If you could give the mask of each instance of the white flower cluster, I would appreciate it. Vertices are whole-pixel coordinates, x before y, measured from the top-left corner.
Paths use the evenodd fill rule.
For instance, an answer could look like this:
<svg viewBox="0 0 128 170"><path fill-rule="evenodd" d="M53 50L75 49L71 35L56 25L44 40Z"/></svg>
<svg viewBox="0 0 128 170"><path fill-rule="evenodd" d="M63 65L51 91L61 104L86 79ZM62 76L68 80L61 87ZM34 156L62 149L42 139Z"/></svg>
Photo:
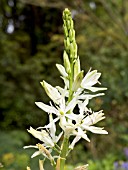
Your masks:
<svg viewBox="0 0 128 170"><path fill-rule="evenodd" d="M46 82L45 81L41 82L41 84L44 88L47 94L50 98L52 102L50 102L50 105L45 104L42 102L36 102L35 104L49 115L49 124L43 127L40 127L36 130L31 127L28 131L30 133L36 138L40 140L43 144L38 144L35 146L29 145L31 146L26 146L23 148L28 148L33 147L39 149L31 156L33 157L38 156L36 155L42 154L46 157L52 161L55 159L51 156L52 149L58 151L59 153L61 149L57 144L63 133L65 137L70 138L70 136L74 136L74 137L69 146L70 150L74 148L75 144L82 138L89 142L90 142L90 140L87 135L87 131L98 134L106 134L108 133L104 128L93 126L97 123L105 118L103 111L94 112L90 109L88 107L89 102L92 98L103 95L105 94L97 91L107 90L105 89L107 88L94 87L95 84L99 83L98 79L99 79L101 75L102 74L97 72L97 70L92 70L94 71L89 70L87 74L81 79L81 72L83 75L83 71L80 71L80 69L77 69L77 74L74 79L72 92L73 90L73 95L72 99L68 102L69 92L69 79L68 74L66 70L62 65L58 64L57 63L57 67L59 71L60 72L65 84L64 88L58 87L60 86L54 87L52 86ZM62 131L57 137L56 135L56 122L58 122L58 120ZM76 114L74 113L74 109L77 105L80 111ZM78 59L77 64L78 66L79 64L79 57ZM53 115L55 115L54 118L53 120ZM40 146L42 145L42 146L41 150Z"/></svg>

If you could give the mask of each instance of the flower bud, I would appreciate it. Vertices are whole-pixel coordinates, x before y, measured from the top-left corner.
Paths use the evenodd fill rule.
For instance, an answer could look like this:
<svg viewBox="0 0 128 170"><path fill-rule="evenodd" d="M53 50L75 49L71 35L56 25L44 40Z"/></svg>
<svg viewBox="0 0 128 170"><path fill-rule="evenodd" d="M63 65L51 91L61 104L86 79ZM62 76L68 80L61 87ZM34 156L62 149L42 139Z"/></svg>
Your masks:
<svg viewBox="0 0 128 170"><path fill-rule="evenodd" d="M83 71L81 71L76 77L76 78L73 84L73 91L77 91L78 87L79 88L83 78Z"/></svg>
<svg viewBox="0 0 128 170"><path fill-rule="evenodd" d="M67 23L67 29L70 30L71 29L70 24L70 20L68 18Z"/></svg>
<svg viewBox="0 0 128 170"><path fill-rule="evenodd" d="M70 41L69 37L67 37L66 42L66 46L69 50L70 45Z"/></svg>
<svg viewBox="0 0 128 170"><path fill-rule="evenodd" d="M66 71L69 75L71 71L69 58L65 50L64 49L63 58L64 62L64 66L66 70Z"/></svg>
<svg viewBox="0 0 128 170"><path fill-rule="evenodd" d="M44 87L45 91L50 98L57 104L59 104L60 96L60 94L57 89L52 86L46 82L44 81L40 83L42 84L41 85Z"/></svg>
<svg viewBox="0 0 128 170"><path fill-rule="evenodd" d="M67 38L68 35L68 30L66 26L64 25L63 24L64 33Z"/></svg>
<svg viewBox="0 0 128 170"><path fill-rule="evenodd" d="M50 153L42 144L39 143L35 145L38 147L38 148L40 152L41 154L42 152L42 156L43 155L49 159L49 160L53 160L53 158Z"/></svg>
<svg viewBox="0 0 128 170"><path fill-rule="evenodd" d="M72 29L74 28L74 24L72 19L70 19L70 25Z"/></svg>
<svg viewBox="0 0 128 170"><path fill-rule="evenodd" d="M71 42L73 38L73 34L71 29L69 30L69 34L70 42Z"/></svg>
<svg viewBox="0 0 128 170"><path fill-rule="evenodd" d="M76 77L80 72L81 70L80 65L80 61L79 57L75 60L74 67L74 81Z"/></svg>

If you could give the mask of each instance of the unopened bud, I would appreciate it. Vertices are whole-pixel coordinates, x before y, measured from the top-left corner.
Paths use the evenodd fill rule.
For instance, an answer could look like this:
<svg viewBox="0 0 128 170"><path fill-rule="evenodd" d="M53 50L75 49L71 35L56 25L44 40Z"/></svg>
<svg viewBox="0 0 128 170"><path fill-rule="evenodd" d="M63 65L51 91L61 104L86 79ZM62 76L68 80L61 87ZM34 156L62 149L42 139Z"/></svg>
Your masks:
<svg viewBox="0 0 128 170"><path fill-rule="evenodd" d="M53 159L53 158L50 153L42 144L39 143L37 144L36 145L41 153L46 157L51 160Z"/></svg>
<svg viewBox="0 0 128 170"><path fill-rule="evenodd" d="M70 46L70 41L69 37L67 37L66 41L66 45L68 49Z"/></svg>
<svg viewBox="0 0 128 170"><path fill-rule="evenodd" d="M76 77L74 82L73 85L73 91L75 91L79 88L83 78L83 71L81 71Z"/></svg>
<svg viewBox="0 0 128 170"><path fill-rule="evenodd" d="M73 38L72 34L73 36L72 31L70 28L69 33L70 42L71 42Z"/></svg>
<svg viewBox="0 0 128 170"><path fill-rule="evenodd" d="M74 24L72 19L70 17L70 26L73 30L74 27Z"/></svg>
<svg viewBox="0 0 128 170"><path fill-rule="evenodd" d="M63 58L64 62L64 66L66 70L67 73L69 74L71 71L69 58L65 50L64 49Z"/></svg>
<svg viewBox="0 0 128 170"><path fill-rule="evenodd" d="M80 65L80 61L79 57L75 60L74 67L74 81L76 77L80 72L81 70Z"/></svg>
<svg viewBox="0 0 128 170"><path fill-rule="evenodd" d="M67 38L68 35L68 30L66 26L64 25L63 24L64 33Z"/></svg>
<svg viewBox="0 0 128 170"><path fill-rule="evenodd" d="M70 30L71 29L70 24L70 20L68 18L67 23L67 29Z"/></svg>

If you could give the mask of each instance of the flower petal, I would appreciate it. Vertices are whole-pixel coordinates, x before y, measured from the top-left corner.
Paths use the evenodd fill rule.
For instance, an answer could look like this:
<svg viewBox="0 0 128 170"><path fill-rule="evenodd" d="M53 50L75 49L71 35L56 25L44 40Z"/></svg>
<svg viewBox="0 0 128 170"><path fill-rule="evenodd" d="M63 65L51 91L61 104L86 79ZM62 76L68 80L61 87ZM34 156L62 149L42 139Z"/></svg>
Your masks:
<svg viewBox="0 0 128 170"><path fill-rule="evenodd" d="M30 146L26 146L22 147L25 149L30 148L39 148L37 146L33 145L28 145Z"/></svg>
<svg viewBox="0 0 128 170"><path fill-rule="evenodd" d="M34 154L30 157L32 158L37 156L41 154L41 152L39 151L38 151L34 152Z"/></svg>
<svg viewBox="0 0 128 170"><path fill-rule="evenodd" d="M44 88L48 96L57 104L59 104L59 101L61 96L57 89L52 86L46 82L44 81L42 82L41 83L41 84Z"/></svg>
<svg viewBox="0 0 128 170"><path fill-rule="evenodd" d="M85 88L89 86L90 87L94 85L98 82L99 77L101 76L101 73L97 73L97 70L94 70L90 72L90 69L83 79L81 85L84 89Z"/></svg>
<svg viewBox="0 0 128 170"><path fill-rule="evenodd" d="M47 105L42 102L35 102L36 105L41 109L48 113L52 113L56 114L57 113L57 109L52 106Z"/></svg>
<svg viewBox="0 0 128 170"><path fill-rule="evenodd" d="M68 103L68 104L65 111L66 113L70 110L73 110L77 103L77 101L75 97Z"/></svg>
<svg viewBox="0 0 128 170"><path fill-rule="evenodd" d="M75 145L81 138L80 136L76 136L73 140L69 147L71 149L73 149Z"/></svg>
<svg viewBox="0 0 128 170"><path fill-rule="evenodd" d="M68 75L66 72L65 68L60 64L56 64L56 66L60 73L63 77L67 77Z"/></svg>
<svg viewBox="0 0 128 170"><path fill-rule="evenodd" d="M84 126L86 125L82 126L87 130L91 131L92 133L101 134L107 134L109 133L105 130L102 129L104 128L92 126Z"/></svg>
<svg viewBox="0 0 128 170"><path fill-rule="evenodd" d="M86 87L86 89L88 89L93 92L102 91L103 90L107 90L107 88L94 87Z"/></svg>

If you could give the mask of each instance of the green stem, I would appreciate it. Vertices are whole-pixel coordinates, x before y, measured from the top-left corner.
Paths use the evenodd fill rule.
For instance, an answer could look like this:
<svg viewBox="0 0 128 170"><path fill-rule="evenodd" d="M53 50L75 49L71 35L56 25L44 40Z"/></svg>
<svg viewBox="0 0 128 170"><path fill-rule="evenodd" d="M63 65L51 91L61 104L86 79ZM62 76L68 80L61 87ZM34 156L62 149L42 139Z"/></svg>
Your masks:
<svg viewBox="0 0 128 170"><path fill-rule="evenodd" d="M68 150L69 142L69 137L65 136L63 140L61 153L60 156L60 170L64 170L65 163ZM73 96L73 92L72 87L74 79L74 64L72 59L70 64L71 66L71 72L69 82L69 94L68 103L72 100Z"/></svg>
<svg viewBox="0 0 128 170"><path fill-rule="evenodd" d="M66 156L68 149L69 138L65 137L64 138L62 146L62 150L60 156L60 170L64 170L65 163L66 159Z"/></svg>
<svg viewBox="0 0 128 170"><path fill-rule="evenodd" d="M71 69L70 77L69 84L69 94L68 103L72 100L73 96L73 92L72 88L74 79L74 64L72 59L71 62L71 67L70 65Z"/></svg>

